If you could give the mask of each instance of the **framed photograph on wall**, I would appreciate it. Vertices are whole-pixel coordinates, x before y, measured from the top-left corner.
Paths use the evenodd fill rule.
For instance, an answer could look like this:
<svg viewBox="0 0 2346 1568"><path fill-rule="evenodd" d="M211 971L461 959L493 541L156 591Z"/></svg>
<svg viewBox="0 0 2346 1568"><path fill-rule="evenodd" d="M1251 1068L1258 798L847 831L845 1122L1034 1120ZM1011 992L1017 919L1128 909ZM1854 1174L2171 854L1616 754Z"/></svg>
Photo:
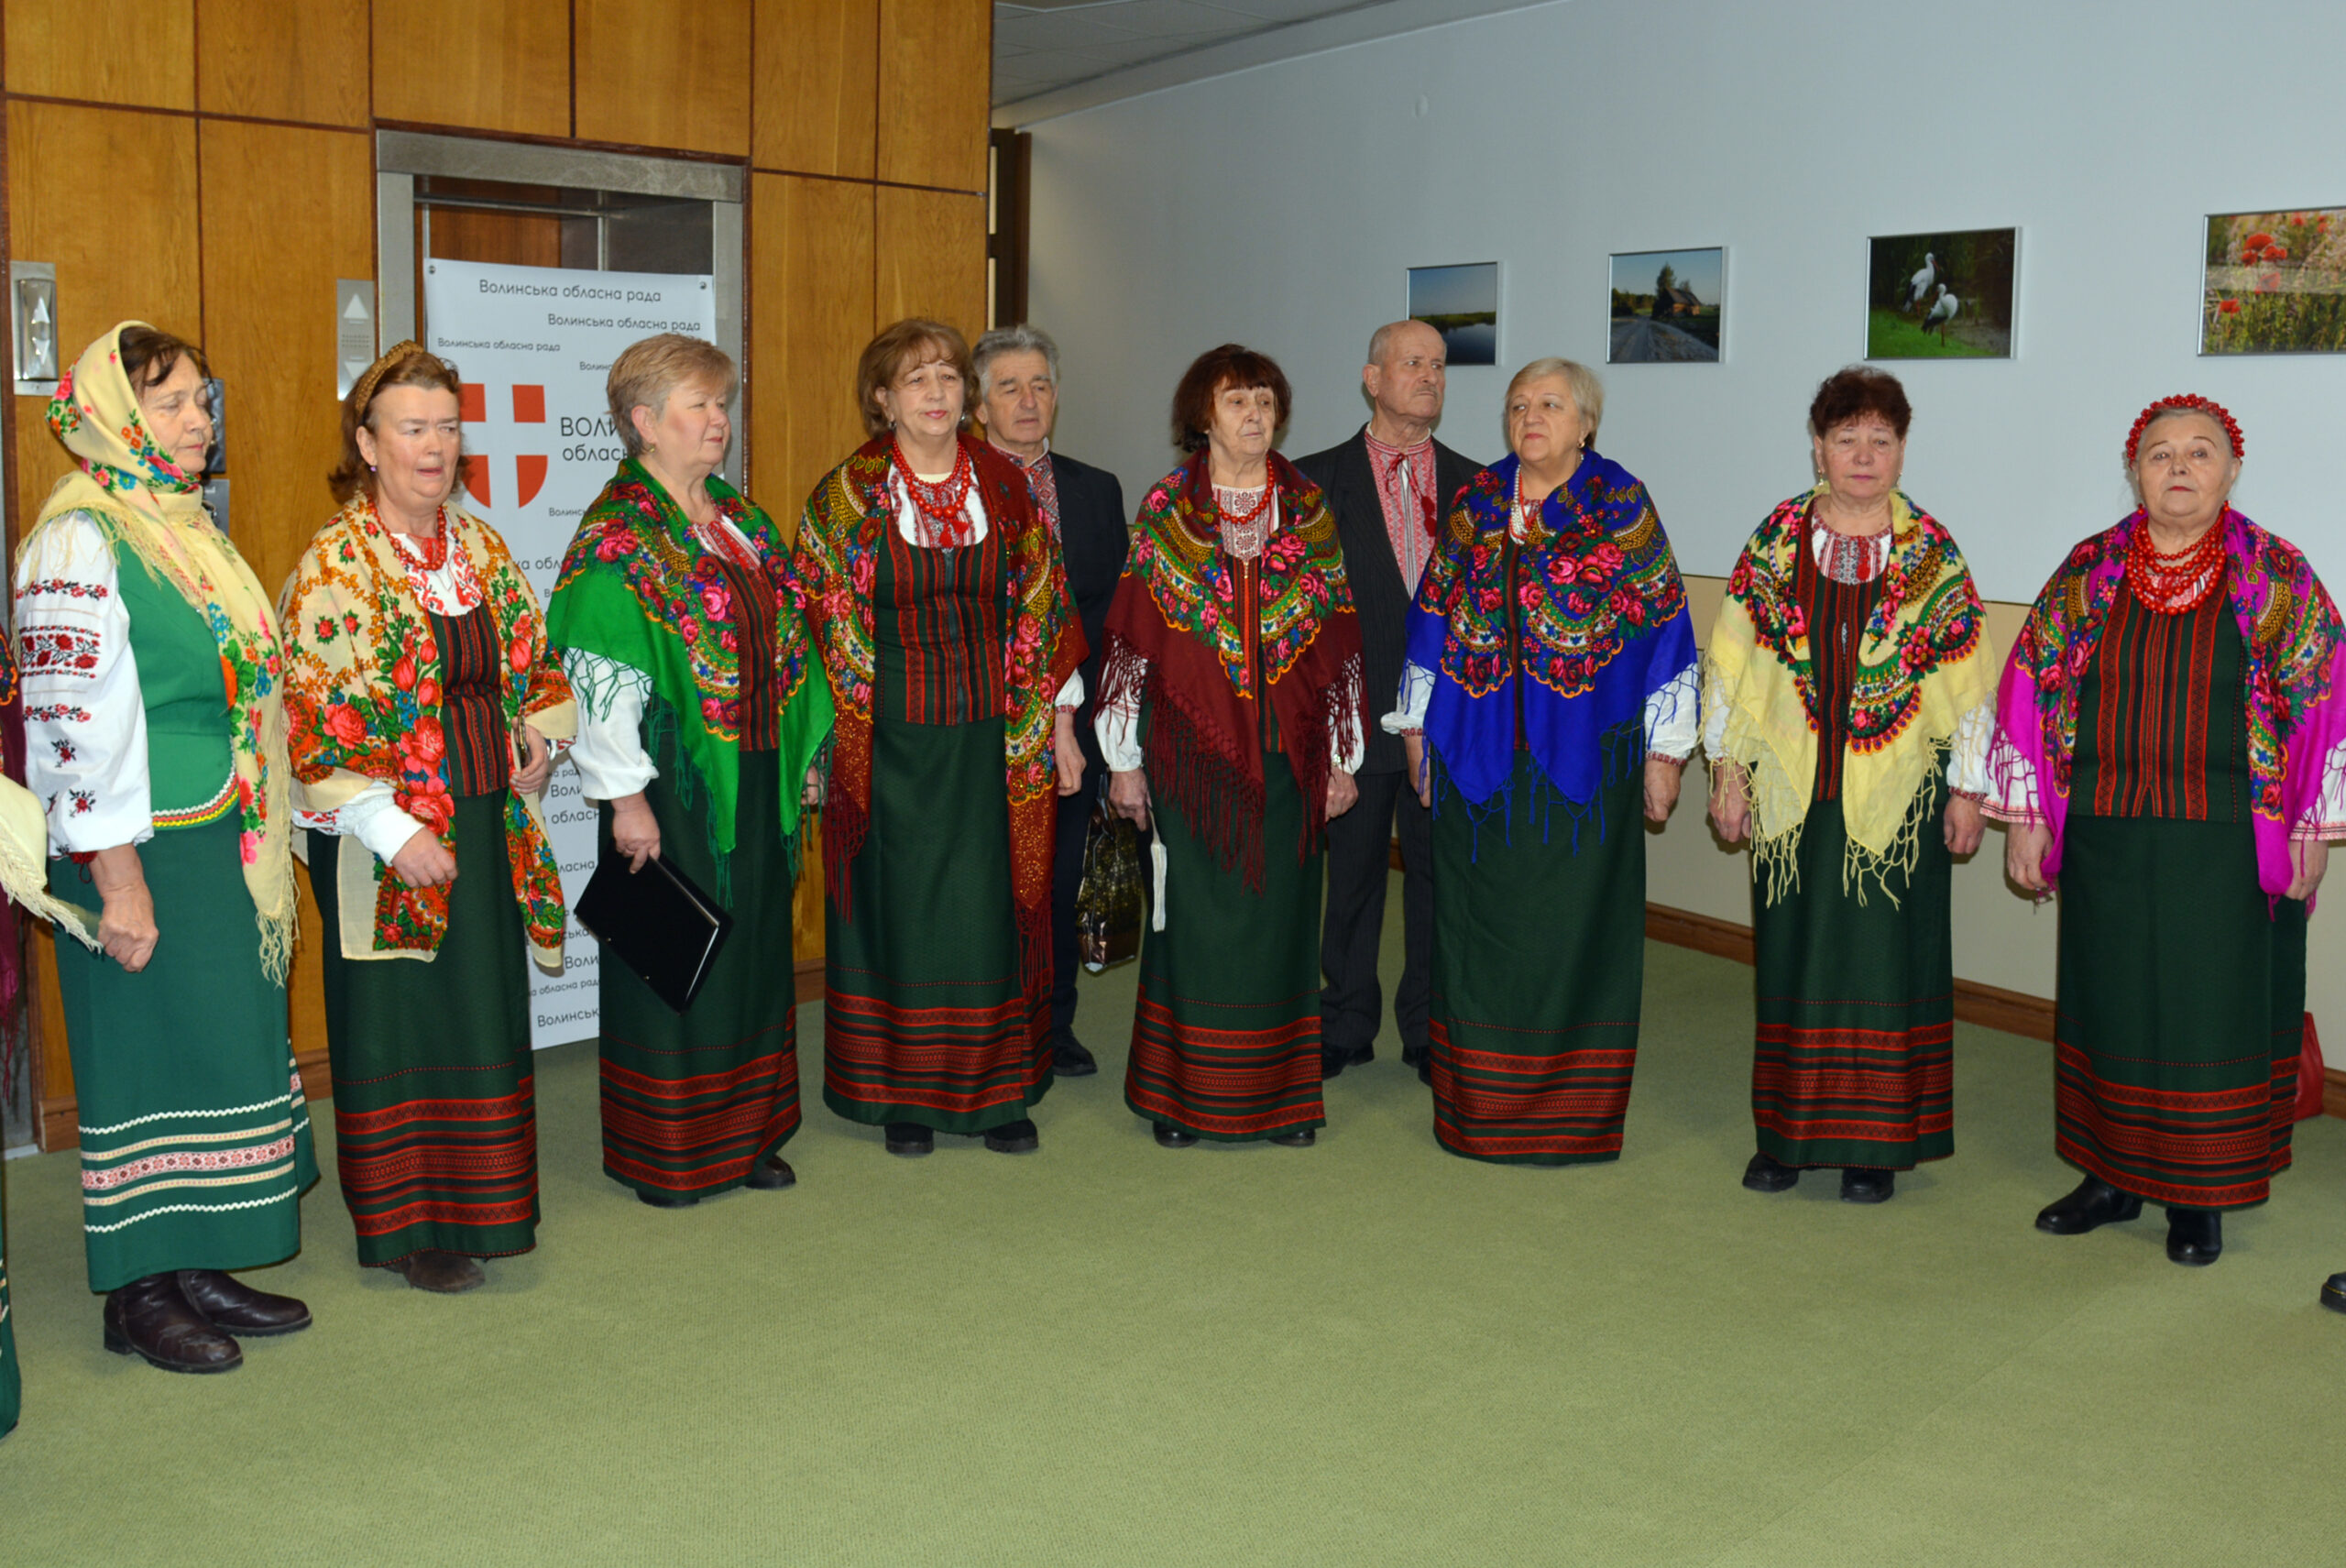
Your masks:
<svg viewBox="0 0 2346 1568"><path fill-rule="evenodd" d="M2346 207L2209 215L2206 225L2201 351L2202 355L2346 353Z"/></svg>
<svg viewBox="0 0 2346 1568"><path fill-rule="evenodd" d="M1722 359L1725 247L1617 253L1611 256L1608 363L1716 363Z"/></svg>
<svg viewBox="0 0 2346 1568"><path fill-rule="evenodd" d="M1449 366L1489 366L1497 363L1499 291L1499 268L1496 262L1409 268L1406 314L1435 327L1443 335Z"/></svg>
<svg viewBox="0 0 2346 1568"><path fill-rule="evenodd" d="M1873 237L1870 243L1866 359L2010 358L2012 353L2017 271L2017 229L2001 228Z"/></svg>

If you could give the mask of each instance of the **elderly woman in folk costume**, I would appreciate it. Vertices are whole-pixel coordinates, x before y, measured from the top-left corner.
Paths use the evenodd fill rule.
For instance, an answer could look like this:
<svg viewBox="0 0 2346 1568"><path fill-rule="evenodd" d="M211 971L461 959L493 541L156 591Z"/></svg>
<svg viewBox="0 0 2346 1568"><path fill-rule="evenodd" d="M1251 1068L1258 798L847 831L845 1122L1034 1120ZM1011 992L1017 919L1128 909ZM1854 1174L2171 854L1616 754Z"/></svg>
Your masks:
<svg viewBox="0 0 2346 1568"><path fill-rule="evenodd" d="M2125 444L2137 509L2074 549L2037 598L2002 676L1991 761L1991 813L2011 823L2006 869L2023 890L2061 894L2056 1015L2056 1151L2085 1173L2078 1187L2037 1215L2039 1229L2069 1235L2137 1217L2145 1200L2167 1206L2167 1256L2187 1266L2211 1264L2221 1252L2221 1212L2264 1201L2272 1175L2288 1166L2304 1012L2307 910L2326 869L2327 840L2346 835L2346 675L2338 611L2301 553L2229 506L2245 444L2232 416L2205 398L2175 396L2143 410Z"/></svg>
<svg viewBox="0 0 2346 1568"><path fill-rule="evenodd" d="M626 856L635 872L663 856L732 914L734 927L688 1012L678 1015L634 974L607 957L599 970L604 1170L653 1207L681 1207L736 1187L779 1190L796 1179L779 1150L800 1126L791 911L803 794L829 719L828 693L813 678L784 538L767 512L718 475L730 440L737 369L723 351L703 340L665 333L632 345L614 360L606 385L613 421L629 455L586 512L567 553L548 615L584 713L574 757L586 798L601 801L604 853Z"/></svg>
<svg viewBox="0 0 2346 1568"><path fill-rule="evenodd" d="M1157 884L1158 918L1146 937L1125 1100L1166 1147L1255 1140L1308 1147L1324 1122L1318 954L1325 820L1354 805L1365 729L1361 640L1332 518L1321 490L1272 448L1291 408L1287 378L1269 357L1232 343L1205 353L1183 375L1172 405L1175 441L1192 455L1148 492L1135 523L1131 554L1107 620L1108 652L1096 724L1115 808L1146 828L1154 814L1166 873Z"/></svg>
<svg viewBox="0 0 2346 1568"><path fill-rule="evenodd" d="M1894 377L1854 367L1822 382L1809 413L1818 485L1775 508L1739 554L1710 644L1704 707L1705 748L1714 764L1711 817L1727 843L1753 839L1757 1036L1752 1099L1759 1146L1742 1179L1754 1191L1784 1191L1810 1167L1840 1167L1842 1200L1872 1204L1894 1196L1896 1172L1953 1153L1951 858L1979 848L1993 676L1983 609L1952 536L1898 489L1912 409Z"/></svg>
<svg viewBox="0 0 2346 1568"><path fill-rule="evenodd" d="M822 479L807 500L794 555L809 628L836 708L822 834L827 889L826 1102L847 1120L883 1126L886 1149L907 1157L930 1153L936 1132L982 1136L995 1152L1026 1153L1039 1145L1030 1111L1051 1085L1051 915L1057 799L1079 787L1083 761L1072 730L1085 644L1067 587L1060 548L1017 465L966 429L976 373L961 335L939 322L908 318L877 334L860 359L856 398L872 439Z"/></svg>
<svg viewBox="0 0 2346 1568"><path fill-rule="evenodd" d="M102 951L59 944L59 980L78 1097L86 1247L92 1288L107 1292L104 1343L169 1370L215 1373L241 1364L237 1337L292 1332L312 1321L301 1301L255 1290L223 1271L280 1262L299 1249L299 1196L316 1178L307 1107L290 1047L285 981L296 921L280 648L269 597L200 502L200 474L212 431L199 355L181 340L135 321L110 331L83 352L50 404L49 423L79 466L55 487L17 556L16 623L26 696L28 784L49 810L51 894L86 912Z"/></svg>
<svg viewBox="0 0 2346 1568"><path fill-rule="evenodd" d="M390 1266L417 1288L453 1294L484 1282L477 1258L530 1251L538 1215L528 959L558 972L565 916L559 875L538 808L555 745L571 738L576 708L547 641L538 600L497 532L450 502L459 469L461 386L454 368L411 342L387 352L352 388L343 408L344 455L329 482L344 507L313 538L284 589L280 605L294 798L322 921L323 977L340 1173L363 1266Z"/></svg>
<svg viewBox="0 0 2346 1568"><path fill-rule="evenodd" d="M1639 1029L1644 949L1645 838L1638 819L1666 820L1696 739L1696 653L1682 577L1642 482L1592 449L1603 410L1603 387L1583 365L1548 357L1525 366L1511 380L1503 407L1510 456L1476 476L1459 498L1409 617L1400 707L1384 722L1402 736L1421 798L1434 809L1435 921L1429 1066L1438 1141L1456 1154L1501 1163L1559 1166L1618 1158Z"/></svg>

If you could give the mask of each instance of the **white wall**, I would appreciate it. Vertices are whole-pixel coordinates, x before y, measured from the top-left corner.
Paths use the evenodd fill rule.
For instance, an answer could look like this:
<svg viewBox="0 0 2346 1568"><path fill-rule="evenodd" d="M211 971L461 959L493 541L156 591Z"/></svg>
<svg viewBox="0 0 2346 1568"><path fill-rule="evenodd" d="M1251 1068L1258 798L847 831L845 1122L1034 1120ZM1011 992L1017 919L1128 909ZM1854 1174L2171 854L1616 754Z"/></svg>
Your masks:
<svg viewBox="0 0 2346 1568"><path fill-rule="evenodd" d="M1453 370L1445 440L1485 460L1498 455L1497 402L1512 365L1551 352L1603 366L1610 252L1724 244L1729 250L1724 365L1611 367L1601 448L1647 480L1688 572L1720 574L1766 509L1809 481L1803 411L1818 378L1861 354L1869 236L2007 225L2022 229L2015 360L1895 365L1916 407L1906 488L1957 532L1989 597L2027 601L2068 544L2128 508L2118 450L2138 408L2172 390L2199 390L2230 405L2248 433L2241 507L2308 549L2329 580L2346 587L2333 448L2346 403L2346 356L2200 359L2196 354L2203 218L2208 213L2346 203L2346 106L2319 69L2346 47L2346 8L2334 0L1959 1L1935 5L1863 0L1574 0L1294 60L1044 122L1035 129L1031 313L1066 349L1062 447L1120 472L1129 498L1172 466L1166 411L1178 373L1201 349L1234 338L1277 356L1298 389L1288 452L1331 444L1365 417L1355 384L1367 333L1401 311L1407 266L1496 258L1503 264L1501 367Z"/></svg>

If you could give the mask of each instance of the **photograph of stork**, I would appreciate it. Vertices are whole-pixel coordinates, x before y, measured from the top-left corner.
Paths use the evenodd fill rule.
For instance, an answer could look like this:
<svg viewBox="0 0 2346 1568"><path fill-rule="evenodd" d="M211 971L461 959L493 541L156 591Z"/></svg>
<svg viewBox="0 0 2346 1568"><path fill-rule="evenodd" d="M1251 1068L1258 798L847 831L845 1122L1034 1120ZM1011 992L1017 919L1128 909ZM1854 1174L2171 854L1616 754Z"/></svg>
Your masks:
<svg viewBox="0 0 2346 1568"><path fill-rule="evenodd" d="M1870 242L1867 359L2012 356L2017 264L2017 229L2001 228L1873 237Z"/></svg>
<svg viewBox="0 0 2346 1568"><path fill-rule="evenodd" d="M1615 254L1611 258L1611 322L1607 363L1716 363L1721 359L1725 264L1723 247Z"/></svg>
<svg viewBox="0 0 2346 1568"><path fill-rule="evenodd" d="M2201 354L2346 353L2346 208L2215 214L2207 221Z"/></svg>

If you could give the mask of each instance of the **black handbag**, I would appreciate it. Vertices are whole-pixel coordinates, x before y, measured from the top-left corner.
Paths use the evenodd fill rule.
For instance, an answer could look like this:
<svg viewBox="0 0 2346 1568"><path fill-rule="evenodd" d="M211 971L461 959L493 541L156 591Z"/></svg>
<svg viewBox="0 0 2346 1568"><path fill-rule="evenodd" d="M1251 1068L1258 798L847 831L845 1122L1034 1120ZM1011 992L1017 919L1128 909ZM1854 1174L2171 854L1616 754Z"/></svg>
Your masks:
<svg viewBox="0 0 2346 1568"><path fill-rule="evenodd" d="M1084 836L1081 875L1074 906L1079 956L1085 968L1094 973L1137 956L1146 900L1141 871L1139 830L1135 824L1111 810L1103 783Z"/></svg>

